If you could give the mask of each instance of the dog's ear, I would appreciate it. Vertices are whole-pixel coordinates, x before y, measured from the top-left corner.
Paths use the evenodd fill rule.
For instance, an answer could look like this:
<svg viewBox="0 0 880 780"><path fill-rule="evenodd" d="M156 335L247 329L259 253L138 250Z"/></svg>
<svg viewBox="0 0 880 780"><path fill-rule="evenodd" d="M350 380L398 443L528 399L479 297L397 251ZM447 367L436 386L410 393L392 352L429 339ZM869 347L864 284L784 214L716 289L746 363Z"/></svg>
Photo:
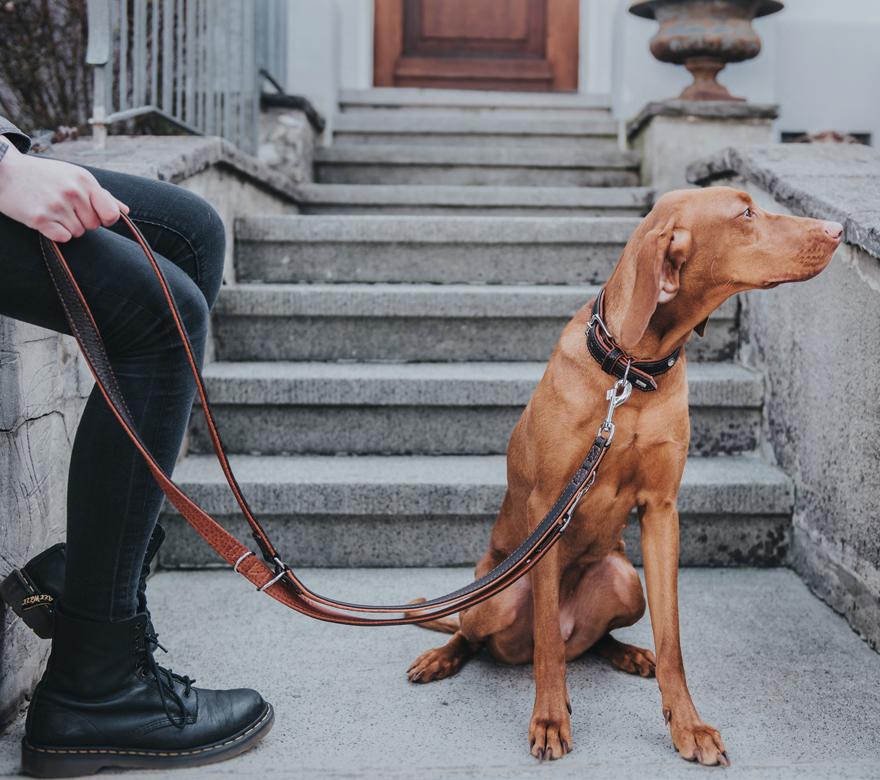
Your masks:
<svg viewBox="0 0 880 780"><path fill-rule="evenodd" d="M658 304L668 303L676 296L680 285L680 270L690 254L691 238L689 231L675 228L675 220L670 218L664 226L651 228L644 232L639 231L629 240L615 275L619 272L623 274L622 286L629 289L628 300L616 305L612 302L616 315L609 324L621 347L630 352L641 339ZM632 284L626 284L623 279L630 279Z"/></svg>

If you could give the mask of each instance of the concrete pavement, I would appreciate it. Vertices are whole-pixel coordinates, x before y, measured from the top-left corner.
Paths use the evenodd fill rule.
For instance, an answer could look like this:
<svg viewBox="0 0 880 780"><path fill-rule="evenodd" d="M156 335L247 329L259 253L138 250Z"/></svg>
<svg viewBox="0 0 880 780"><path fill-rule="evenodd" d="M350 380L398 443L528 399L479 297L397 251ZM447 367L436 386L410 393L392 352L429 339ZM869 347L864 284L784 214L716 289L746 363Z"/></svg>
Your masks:
<svg viewBox="0 0 880 780"><path fill-rule="evenodd" d="M569 664L568 683L573 705L574 752L562 761L539 765L527 754L526 733L533 696L531 669L503 667L482 656L466 666L456 678L424 686L409 685L403 673L416 655L444 637L416 628L351 629L309 621L257 595L243 582L227 571L161 572L150 582L150 600L162 641L173 650L161 662L194 676L205 686L254 685L276 705L276 727L260 747L238 760L196 770L168 773L168 777L401 778L633 778L692 778L723 775L727 780L801 778L880 778L880 657L852 632L842 618L826 607L788 569L685 570L681 574L683 648L691 691L702 716L723 733L733 764L729 770L689 765L676 756L663 723L656 682L624 675L591 656ZM463 569L310 570L304 578L320 592L361 600L396 600L435 595L466 582L470 572ZM0 738L0 775L16 774L22 720ZM617 634L620 638L653 647L648 619ZM127 773L127 777L165 777L164 773Z"/></svg>

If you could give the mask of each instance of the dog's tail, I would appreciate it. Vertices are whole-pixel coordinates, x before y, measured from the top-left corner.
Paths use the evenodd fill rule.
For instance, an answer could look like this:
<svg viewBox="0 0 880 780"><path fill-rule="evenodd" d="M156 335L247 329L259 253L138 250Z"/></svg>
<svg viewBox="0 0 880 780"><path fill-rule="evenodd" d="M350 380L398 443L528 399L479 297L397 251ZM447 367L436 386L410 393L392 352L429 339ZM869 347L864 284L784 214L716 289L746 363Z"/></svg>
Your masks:
<svg viewBox="0 0 880 780"><path fill-rule="evenodd" d="M457 615L453 616L446 617L415 624L423 628L434 631L447 634L456 634L460 628L460 623ZM425 602L426 598L419 598L408 603L412 604L417 604ZM405 612L404 615L409 616L416 613Z"/></svg>

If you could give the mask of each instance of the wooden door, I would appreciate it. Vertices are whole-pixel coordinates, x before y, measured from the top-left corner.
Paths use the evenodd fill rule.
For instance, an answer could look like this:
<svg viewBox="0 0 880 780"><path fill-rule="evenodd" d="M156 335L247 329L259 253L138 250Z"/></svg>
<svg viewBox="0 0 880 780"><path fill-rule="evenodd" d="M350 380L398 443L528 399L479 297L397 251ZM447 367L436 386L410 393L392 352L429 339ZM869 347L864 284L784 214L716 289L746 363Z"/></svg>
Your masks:
<svg viewBox="0 0 880 780"><path fill-rule="evenodd" d="M383 86L552 91L572 91L577 89L578 53L578 0L375 0L374 43L374 85Z"/></svg>

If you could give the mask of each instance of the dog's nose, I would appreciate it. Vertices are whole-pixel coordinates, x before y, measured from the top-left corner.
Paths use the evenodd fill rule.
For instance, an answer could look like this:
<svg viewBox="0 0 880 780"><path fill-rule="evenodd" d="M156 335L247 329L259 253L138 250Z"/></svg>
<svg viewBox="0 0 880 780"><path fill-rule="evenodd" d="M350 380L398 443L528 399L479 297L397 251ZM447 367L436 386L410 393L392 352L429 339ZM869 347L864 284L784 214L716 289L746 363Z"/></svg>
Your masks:
<svg viewBox="0 0 880 780"><path fill-rule="evenodd" d="M825 234L832 239L840 243L843 235L843 227L840 223L832 221L823 221L822 223Z"/></svg>

